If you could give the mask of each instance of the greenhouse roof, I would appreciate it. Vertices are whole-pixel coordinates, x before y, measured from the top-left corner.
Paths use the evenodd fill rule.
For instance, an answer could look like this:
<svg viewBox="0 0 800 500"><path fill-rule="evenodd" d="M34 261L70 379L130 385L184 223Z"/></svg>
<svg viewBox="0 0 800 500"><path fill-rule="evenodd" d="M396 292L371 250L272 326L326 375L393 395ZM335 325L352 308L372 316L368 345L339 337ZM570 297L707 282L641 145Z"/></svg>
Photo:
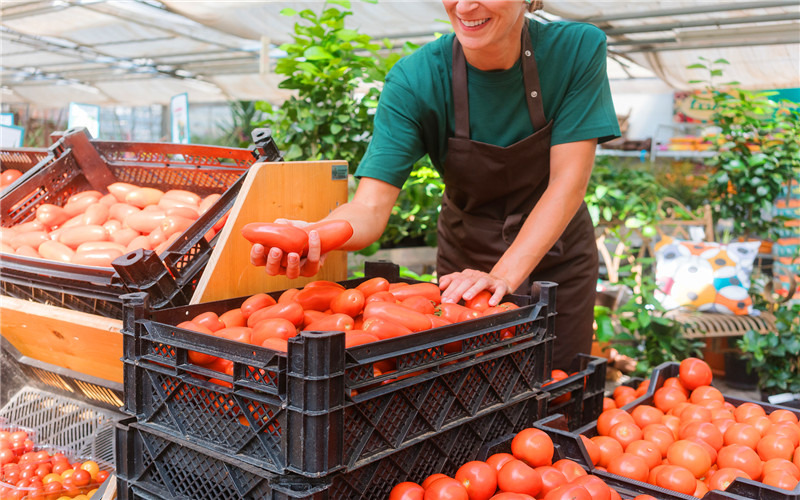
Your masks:
<svg viewBox="0 0 800 500"><path fill-rule="evenodd" d="M294 19L279 14L286 7L320 10L324 2L137 0L42 0L16 1L4 1L0 10L0 102L29 102L42 107L59 107L71 102L102 104L166 104L172 96L185 92L193 102L262 99L278 102L288 95L277 87L282 77L271 72L274 61L282 53L275 47L290 40ZM800 1L792 0L545 1L545 8L532 16L543 23L563 19L594 23L608 35L610 77L631 78L655 75L675 89L689 89L688 81L699 77L685 68L703 57L713 60L723 58L732 63L725 70L725 80L737 80L746 88L779 88L800 87ZM353 2L347 25L373 37L423 43L450 29L440 1L378 0L377 4Z"/></svg>

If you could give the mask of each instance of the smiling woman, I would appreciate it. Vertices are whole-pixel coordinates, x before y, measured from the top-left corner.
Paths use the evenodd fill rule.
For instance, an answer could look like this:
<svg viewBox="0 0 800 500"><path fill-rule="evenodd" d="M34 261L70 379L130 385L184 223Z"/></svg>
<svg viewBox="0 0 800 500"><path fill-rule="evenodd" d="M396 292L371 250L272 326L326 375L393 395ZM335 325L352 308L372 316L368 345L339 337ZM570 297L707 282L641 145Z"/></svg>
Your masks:
<svg viewBox="0 0 800 500"><path fill-rule="evenodd" d="M446 184L438 224L437 273L444 303L471 299L484 289L490 292L489 306L497 305L506 293L530 293L534 279L559 283L553 368L567 369L575 354L591 350L594 297L598 266L592 222L583 200L593 163L596 144L620 135L607 80L605 35L596 27L583 23L530 21L524 16L533 3L520 0L443 0L455 32L443 36L398 62L387 76L376 113L372 140L357 170L360 182L352 201L335 209L326 219L348 220L354 233L342 249L357 250L380 238L398 195L415 162L427 153ZM254 247L250 262L265 266L268 273L315 274L322 260L317 242L309 240L309 259L291 253L282 268L283 251Z"/></svg>

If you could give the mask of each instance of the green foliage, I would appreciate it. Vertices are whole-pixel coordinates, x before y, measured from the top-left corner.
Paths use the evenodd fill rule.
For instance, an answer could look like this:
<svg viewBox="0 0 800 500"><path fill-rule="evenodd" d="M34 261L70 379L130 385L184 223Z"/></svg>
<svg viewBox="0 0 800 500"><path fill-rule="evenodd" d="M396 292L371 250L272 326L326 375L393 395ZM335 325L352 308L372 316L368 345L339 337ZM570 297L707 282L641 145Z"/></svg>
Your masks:
<svg viewBox="0 0 800 500"><path fill-rule="evenodd" d="M415 167L406 182L396 204L393 209L386 228L380 240L380 245L384 247L396 245L404 240L421 240L425 245L433 247L437 246L437 224L444 187L443 181L426 156Z"/></svg>
<svg viewBox="0 0 800 500"><path fill-rule="evenodd" d="M715 85L714 79L723 75L720 67L729 64L724 58L713 61L700 57L702 62L688 66L692 69L704 69L707 73L706 80L695 80L690 83L705 83L714 105L713 123L720 129L718 136L711 139L717 154L707 162L713 168L708 185L708 196L713 202L718 218L732 219L736 236L748 236L775 239L775 232L784 222L779 218L768 219L774 202L780 195L782 186L800 172L800 123L796 111L790 111L791 105L770 100L771 92L753 92L735 87L739 82L731 82L722 85L730 88L722 90Z"/></svg>
<svg viewBox="0 0 800 500"><path fill-rule="evenodd" d="M218 140L218 144L233 147L247 148L252 142L252 132L262 115L258 109L255 101L233 101L229 103L232 120L232 124L218 124L218 127L223 133L222 137Z"/></svg>
<svg viewBox="0 0 800 500"><path fill-rule="evenodd" d="M775 331L763 334L752 331L747 332L738 342L738 347L746 354L748 362L748 368L755 371L758 376L760 389L768 394L776 394L785 392L800 393L800 303L780 303L774 311L776 326Z"/></svg>
<svg viewBox="0 0 800 500"><path fill-rule="evenodd" d="M258 109L270 115L263 125L271 127L276 143L287 161L328 159L347 160L352 173L363 156L373 129L372 115L377 105L379 90L374 86L370 87L362 97L357 94L359 87L382 81L387 72L403 53L392 53L385 57L379 56L378 51L387 46L376 43L356 30L345 28L345 19L352 14L349 0L328 0L319 14L309 9L298 11L288 8L281 11L282 15L301 18L294 26L293 42L280 46L288 55L279 60L275 72L286 77L280 84L280 88L295 90L296 94L276 108L265 102L258 102ZM413 45L406 45L401 49L406 52L413 49Z"/></svg>
<svg viewBox="0 0 800 500"><path fill-rule="evenodd" d="M654 236L653 224L659 200L668 194L645 164L624 161L618 158L608 157L598 157L592 172L585 199L594 224L611 225L621 225L630 229L640 228L645 235Z"/></svg>

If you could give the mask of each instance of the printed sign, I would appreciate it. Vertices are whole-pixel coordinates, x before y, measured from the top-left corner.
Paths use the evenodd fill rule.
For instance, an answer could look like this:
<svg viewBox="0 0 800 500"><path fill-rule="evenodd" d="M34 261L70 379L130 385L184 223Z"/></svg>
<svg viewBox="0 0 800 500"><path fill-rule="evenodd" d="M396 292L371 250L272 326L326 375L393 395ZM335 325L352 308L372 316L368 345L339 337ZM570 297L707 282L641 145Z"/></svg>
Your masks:
<svg viewBox="0 0 800 500"><path fill-rule="evenodd" d="M172 97L170 104L171 130L171 139L173 143L190 144L189 114L188 111L189 106L187 93L183 93Z"/></svg>

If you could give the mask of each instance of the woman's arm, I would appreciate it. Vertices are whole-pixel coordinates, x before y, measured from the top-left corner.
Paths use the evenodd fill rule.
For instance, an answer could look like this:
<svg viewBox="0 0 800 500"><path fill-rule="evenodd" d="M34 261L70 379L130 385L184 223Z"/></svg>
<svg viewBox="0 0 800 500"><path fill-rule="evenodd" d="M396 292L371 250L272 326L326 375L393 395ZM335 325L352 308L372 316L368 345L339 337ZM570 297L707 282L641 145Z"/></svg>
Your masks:
<svg viewBox="0 0 800 500"><path fill-rule="evenodd" d="M379 239L384 230L400 190L391 184L372 178L363 177L360 182L352 201L339 206L322 220L347 220L353 228L353 235L341 248L345 250L359 250ZM291 253L286 256L286 267L282 266L283 252L277 248L267 249L258 244L253 245L250 255L252 265L265 266L265 271L271 275L285 274L290 280L300 276L312 276L317 273L325 258L320 252L320 240L315 230L309 233L309 248L307 256L301 259L297 253ZM305 222L298 221L278 220L300 226L306 225Z"/></svg>
<svg viewBox="0 0 800 500"><path fill-rule="evenodd" d="M444 289L443 300L456 302L462 298L469 299L485 288L493 293L490 303L497 304L505 293L511 293L522 284L556 242L574 216L583 201L593 166L597 140L593 139L556 145L550 149L550 174L548 186L528 217L515 240L497 262L490 273L469 270L440 277L440 286Z"/></svg>

